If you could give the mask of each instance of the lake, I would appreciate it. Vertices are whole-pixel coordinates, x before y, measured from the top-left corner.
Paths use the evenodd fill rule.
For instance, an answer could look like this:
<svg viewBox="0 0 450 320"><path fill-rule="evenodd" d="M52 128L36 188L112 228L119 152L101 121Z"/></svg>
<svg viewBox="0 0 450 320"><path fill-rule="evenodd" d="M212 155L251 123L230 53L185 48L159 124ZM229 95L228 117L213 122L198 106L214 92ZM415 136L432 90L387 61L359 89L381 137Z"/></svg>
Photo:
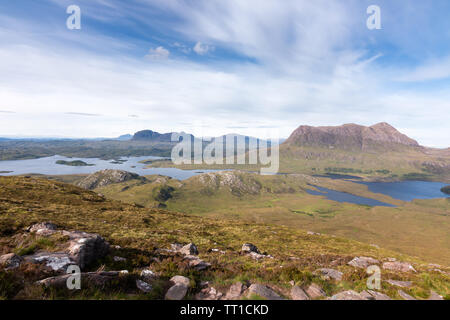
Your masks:
<svg viewBox="0 0 450 320"><path fill-rule="evenodd" d="M362 197L347 193L316 186L313 186L320 191L310 190L305 190L308 194L320 196L325 196L329 200L337 201L340 202L344 202L362 205L375 206L395 207L395 205L390 204L386 203L373 199Z"/></svg>
<svg viewBox="0 0 450 320"><path fill-rule="evenodd" d="M175 168L151 168L145 169L146 164L138 163L143 160L158 159L165 159L160 157L145 156L139 157L122 157L123 163L110 163L115 160L104 160L96 158L69 158L62 156L56 155L54 156L35 159L23 160L0 161L0 175L18 175L29 174L60 175L83 174L89 174L106 169L113 169L129 171L141 175L152 175L157 174L171 177L176 179L183 180L202 173L211 172L216 172L221 170L183 170ZM94 166L72 166L55 164L59 160L68 161L81 160Z"/></svg>

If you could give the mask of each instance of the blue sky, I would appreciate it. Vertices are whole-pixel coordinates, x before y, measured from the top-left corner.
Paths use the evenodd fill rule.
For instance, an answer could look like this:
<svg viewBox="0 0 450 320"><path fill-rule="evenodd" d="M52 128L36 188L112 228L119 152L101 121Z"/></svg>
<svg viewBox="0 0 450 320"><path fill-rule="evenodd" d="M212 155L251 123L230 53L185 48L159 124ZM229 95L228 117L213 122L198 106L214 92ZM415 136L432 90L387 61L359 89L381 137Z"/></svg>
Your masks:
<svg viewBox="0 0 450 320"><path fill-rule="evenodd" d="M0 2L0 136L111 137L144 129L166 132L183 130L199 135L217 135L234 132L265 137L275 134L284 137L301 124L318 125L337 125L345 123L372 124L385 120L424 145L449 148L450 124L450 2L446 0L417 1L409 0L384 1L374 0L261 1L251 0L132 0L128 1L106 0L18 0ZM81 30L67 30L66 25L66 8L73 3L81 8ZM381 7L382 30L368 30L366 9L370 4Z"/></svg>

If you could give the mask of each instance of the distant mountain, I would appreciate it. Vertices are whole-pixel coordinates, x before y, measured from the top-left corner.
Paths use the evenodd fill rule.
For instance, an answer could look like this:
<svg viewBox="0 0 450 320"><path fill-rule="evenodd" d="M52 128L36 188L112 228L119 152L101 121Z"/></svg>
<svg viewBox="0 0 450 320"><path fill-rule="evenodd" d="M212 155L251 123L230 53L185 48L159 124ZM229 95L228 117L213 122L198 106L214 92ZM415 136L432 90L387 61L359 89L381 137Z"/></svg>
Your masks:
<svg viewBox="0 0 450 320"><path fill-rule="evenodd" d="M419 147L418 142L406 136L387 123L379 123L370 127L354 124L345 124L341 126L326 126L322 127L302 126L295 130L291 135L284 143L285 145L306 146L314 146L358 150L367 150L376 147L388 147L391 149L399 145L403 145L411 147Z"/></svg>
<svg viewBox="0 0 450 320"><path fill-rule="evenodd" d="M139 131L134 134L131 140L134 141L145 141L150 142L148 141L155 142L172 142L172 137L173 133L163 133L163 134L150 130L141 130L143 131ZM191 135L190 135L192 139L195 136Z"/></svg>
<svg viewBox="0 0 450 320"><path fill-rule="evenodd" d="M133 137L133 135L129 134L124 134L126 135L122 135L115 139L116 140L123 141L127 141L132 139Z"/></svg>

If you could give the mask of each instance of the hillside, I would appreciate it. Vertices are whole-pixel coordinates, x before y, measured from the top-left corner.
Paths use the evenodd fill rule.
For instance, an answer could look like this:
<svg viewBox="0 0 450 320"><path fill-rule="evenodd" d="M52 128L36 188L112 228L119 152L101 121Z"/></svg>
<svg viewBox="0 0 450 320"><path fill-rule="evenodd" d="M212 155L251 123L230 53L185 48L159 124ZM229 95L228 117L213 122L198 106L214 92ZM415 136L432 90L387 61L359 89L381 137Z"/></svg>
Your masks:
<svg viewBox="0 0 450 320"><path fill-rule="evenodd" d="M354 241L300 230L296 228L223 219L212 219L175 212L144 208L139 206L106 199L93 192L63 183L28 177L0 177L0 259L4 266L0 271L0 297L11 299L43 298L48 299L110 298L115 299L162 299L181 298L212 299L269 298L324 299L328 297L339 299L349 296L360 299L422 299L446 297L450 294L449 268L429 264L422 260ZM84 254L82 290L70 291L58 285L65 282L64 276L59 276L60 265L38 263L45 260L44 256L64 256L68 239L81 237L86 238L79 244L96 240L95 251L90 251L89 262ZM381 265L382 271L382 287L378 292L367 290L366 283L368 275L360 268L368 263ZM77 253L88 248L78 245ZM77 234L74 230L87 232Z"/></svg>

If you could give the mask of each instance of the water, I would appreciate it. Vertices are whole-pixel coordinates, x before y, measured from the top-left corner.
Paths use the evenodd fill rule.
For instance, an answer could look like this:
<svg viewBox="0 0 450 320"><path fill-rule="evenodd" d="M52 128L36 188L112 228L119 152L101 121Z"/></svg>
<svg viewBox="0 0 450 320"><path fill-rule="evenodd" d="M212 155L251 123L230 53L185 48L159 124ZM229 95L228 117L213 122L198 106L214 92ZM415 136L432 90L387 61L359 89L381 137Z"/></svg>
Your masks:
<svg viewBox="0 0 450 320"><path fill-rule="evenodd" d="M327 199L340 202L344 202L356 204L360 205L377 206L394 207L396 206L386 203L373 199L358 196L343 192L341 192L321 187L313 186L320 191L310 190L306 190L307 193L312 195L325 196Z"/></svg>
<svg viewBox="0 0 450 320"><path fill-rule="evenodd" d="M18 175L29 174L60 175L85 174L89 174L106 169L113 169L129 171L141 175L150 175L157 174L171 177L176 179L183 180L202 173L220 171L218 170L183 170L175 168L151 168L145 169L146 164L140 163L138 161L154 159L165 159L160 157L145 156L139 157L122 157L121 160L128 160L122 163L110 163L114 160L103 160L96 158L70 158L56 155L54 156L36 159L4 161L0 161L0 175ZM95 164L92 166L72 166L55 164L59 160L71 161L80 160L89 164Z"/></svg>
<svg viewBox="0 0 450 320"><path fill-rule="evenodd" d="M369 190L374 193L379 193L387 195L395 199L406 201L411 201L415 199L427 199L444 198L449 196L440 191L441 188L447 185L447 184L439 182L417 181L384 182L370 182L354 181L357 183L367 185Z"/></svg>

